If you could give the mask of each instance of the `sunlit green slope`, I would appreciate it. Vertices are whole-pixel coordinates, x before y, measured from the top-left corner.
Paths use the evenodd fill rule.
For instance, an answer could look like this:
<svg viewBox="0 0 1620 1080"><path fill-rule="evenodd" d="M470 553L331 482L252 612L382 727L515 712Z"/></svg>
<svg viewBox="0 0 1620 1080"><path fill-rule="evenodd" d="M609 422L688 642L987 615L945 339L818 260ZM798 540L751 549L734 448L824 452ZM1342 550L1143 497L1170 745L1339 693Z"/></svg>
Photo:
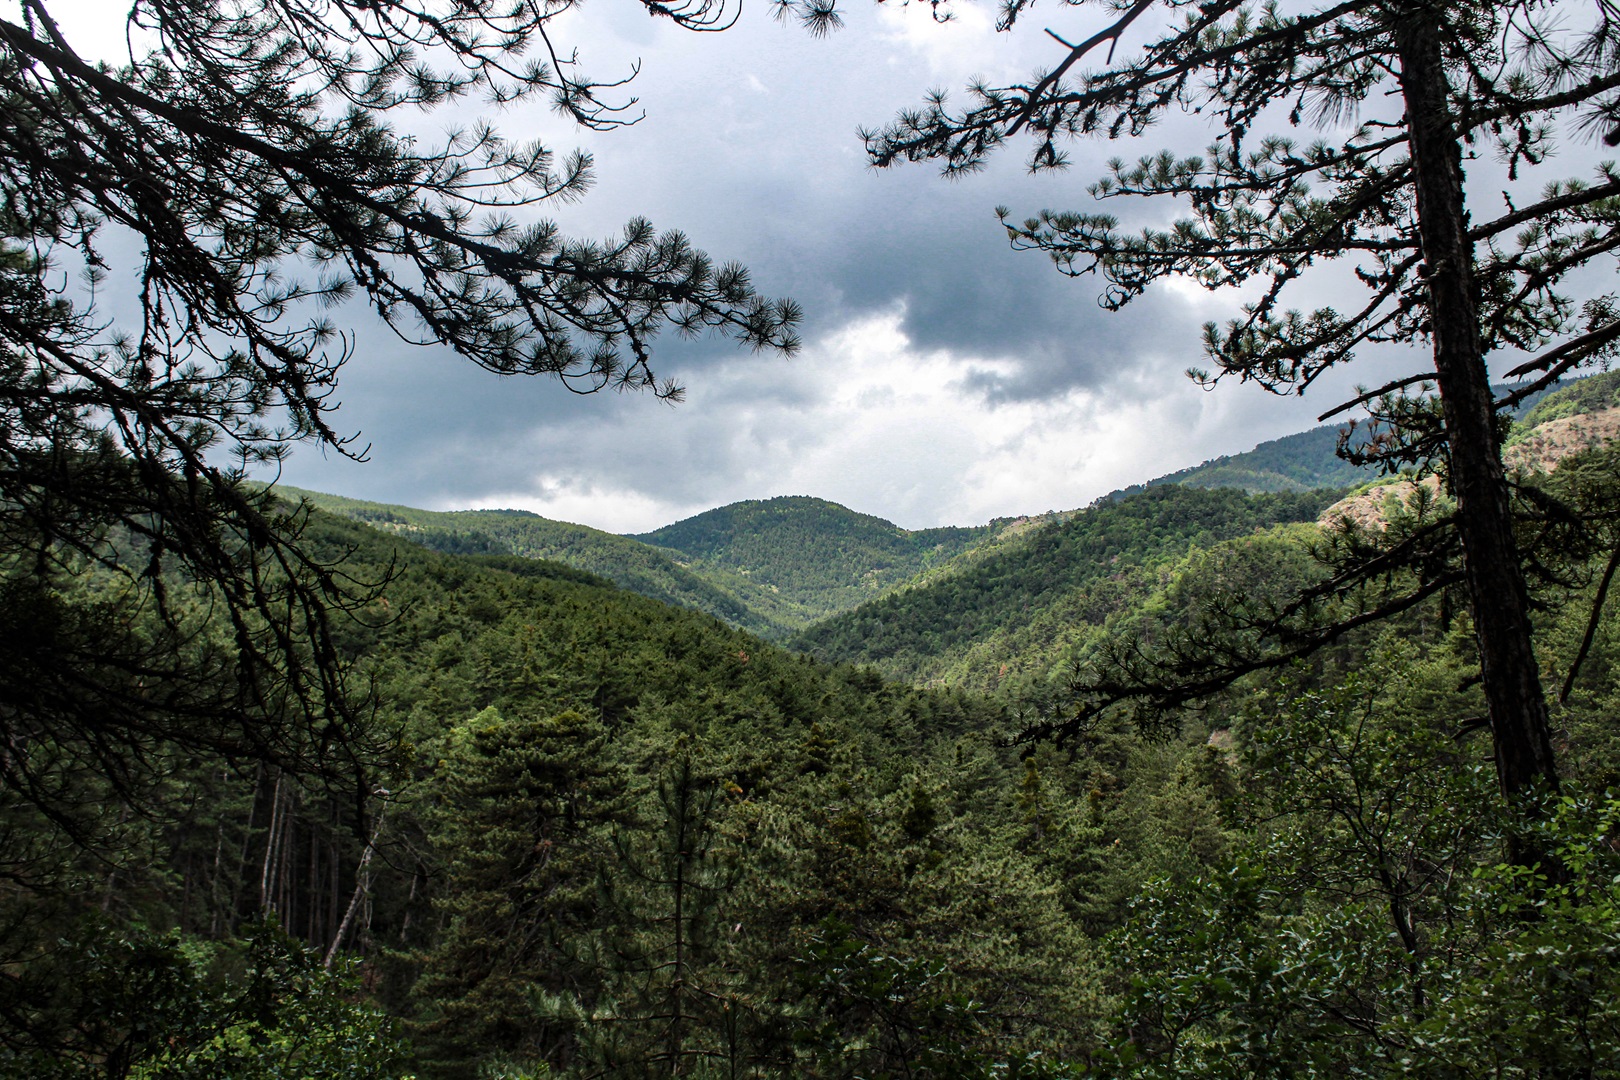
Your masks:
<svg viewBox="0 0 1620 1080"><path fill-rule="evenodd" d="M951 527L912 531L828 501L807 497L781 497L733 503L634 538L677 552L704 572L739 575L773 593L804 624L850 609L996 536L1010 524L1005 520L973 528Z"/></svg>
<svg viewBox="0 0 1620 1080"><path fill-rule="evenodd" d="M1000 676L1051 661L1080 633L1146 596L1157 562L1278 524L1313 520L1334 500L1336 492L1250 494L1232 489L1212 490L1167 484L1126 496L1029 530L904 589L818 624L790 641L824 659L870 663L894 678L980 686L993 685Z"/></svg>
<svg viewBox="0 0 1620 1080"><path fill-rule="evenodd" d="M598 575L643 596L710 614L765 638L779 638L794 627L786 620L787 608L766 589L741 577L699 572L683 565L673 554L635 540L583 526L550 520L525 511L509 510L430 511L352 499L282 487L288 497L302 497L318 507L446 554L508 555L553 560Z"/></svg>

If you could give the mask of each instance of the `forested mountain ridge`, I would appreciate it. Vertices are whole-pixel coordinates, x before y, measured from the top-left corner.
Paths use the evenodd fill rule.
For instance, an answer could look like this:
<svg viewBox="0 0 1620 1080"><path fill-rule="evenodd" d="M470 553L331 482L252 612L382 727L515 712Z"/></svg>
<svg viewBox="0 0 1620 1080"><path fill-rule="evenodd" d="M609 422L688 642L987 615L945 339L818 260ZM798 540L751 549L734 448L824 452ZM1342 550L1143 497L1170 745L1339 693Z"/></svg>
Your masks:
<svg viewBox="0 0 1620 1080"><path fill-rule="evenodd" d="M1022 528L1009 528L890 594L798 633L789 643L829 659L873 664L891 677L989 689L1011 679L1039 679L1110 620L1150 599L1189 552L1287 524L1304 524L1346 513L1368 524L1379 518L1392 491L1402 499L1411 487L1395 478L1382 479L1335 456L1339 429L1329 426L1263 444L1247 454L1224 458L1105 496L1085 510L1033 520ZM1563 456L1600 445L1620 430L1620 371L1573 381L1527 403L1511 431L1504 457L1510 464L1550 471ZM1342 502L1343 486L1288 487L1328 476L1370 489ZM1279 489L1293 499L1256 498Z"/></svg>
<svg viewBox="0 0 1620 1080"><path fill-rule="evenodd" d="M826 658L875 664L890 677L993 686L992 672L1029 671L1049 663L1056 639L1068 640L1096 624L1097 619L1071 619L1074 607L1093 608L1104 576L1114 582L1115 604L1126 602L1116 583L1142 562L1283 521L1310 520L1330 502L1313 496L1267 496L1226 518L1243 500L1229 490L1218 493L1177 485L1155 487L1081 511L993 521L988 526L911 531L823 500L795 496L725 506L654 532L625 537L511 510L425 511L284 488L277 490L441 553L515 556L556 560L657 600L703 611L771 640L782 640ZM888 629L856 646L848 628L876 618ZM971 673L957 668L972 652Z"/></svg>
<svg viewBox="0 0 1620 1080"><path fill-rule="evenodd" d="M550 520L522 510L431 511L366 501L278 486L277 490L290 499L302 498L321 509L364 523L434 551L448 554L511 555L527 558L555 560L602 577L649 598L705 612L767 639L782 638L797 626L791 609L764 587L723 569L694 569L665 551L629 538L580 525Z"/></svg>
<svg viewBox="0 0 1620 1080"><path fill-rule="evenodd" d="M453 554L508 554L554 560L603 576L642 595L709 613L770 640L781 640L896 589L913 587L962 573L1009 547L1025 545L1034 534L1084 512L1074 510L996 519L985 525L906 530L886 520L811 496L786 496L728 504L646 533L617 535L516 510L429 511L280 486L278 490L437 551ZM1366 481L1367 475L1335 457L1336 428L1322 427L1262 444L1247 453L1219 458L1103 497L1115 499L1156 486L1236 487L1253 492L1297 491Z"/></svg>
<svg viewBox="0 0 1620 1080"><path fill-rule="evenodd" d="M986 560L1002 566L1044 529L1060 526L1087 511L1077 510L995 520L983 526L906 530L886 520L813 497L787 496L729 504L647 533L622 536L517 510L428 511L282 487L282 492L441 552L456 554L505 554L560 561L657 600L701 610L772 641L797 638L805 647L824 648L812 626L901 590L911 590L975 571ZM1108 494L1098 504L1131 497L1157 487L1235 488L1254 493L1295 492L1376 482L1369 471L1337 458L1338 428L1323 426ZM1616 373L1579 380L1528 403L1510 441L1509 457L1521 461L1542 443L1572 449L1593 442L1597 421L1581 418L1620 396ZM1001 645L954 635L958 645L998 659L974 665L973 685L985 685L986 670L1025 669L1030 658L1029 646L1012 646L1009 639L1065 617L1054 611L996 633ZM959 659L912 668L883 657L884 668L897 676L955 677ZM1042 635L1072 638L1074 623ZM1537 443L1527 434L1546 423ZM867 656L858 651L838 654L853 659Z"/></svg>
<svg viewBox="0 0 1620 1080"><path fill-rule="evenodd" d="M1110 493L1106 498L1118 498L1150 487L1172 484L1208 488L1239 488L1253 493L1308 490L1354 486L1371 478L1371 470L1345 461L1336 454L1341 426L1325 425L1265 442L1246 452L1214 458L1197 465Z"/></svg>
<svg viewBox="0 0 1620 1080"><path fill-rule="evenodd" d="M1111 500L1033 529L976 560L970 555L958 570L938 575L825 621L790 639L790 644L826 659L871 664L893 678L989 687L1008 665L1026 669L1050 662L1059 644L1048 638L1010 643L1043 626L1066 639L1102 623L1110 613L1140 596L1128 583L1136 571L1157 561L1282 523L1312 521L1335 499L1336 492L1250 494L1234 490L1163 485ZM1005 643L969 673L953 667L971 650L981 649L995 639ZM1052 621L1063 611L1061 631Z"/></svg>
<svg viewBox="0 0 1620 1080"><path fill-rule="evenodd" d="M1514 433L1531 431L1549 421L1584 414L1601 412L1620 405L1620 370L1602 372L1556 385L1540 395L1527 399L1524 409L1516 416L1518 423Z"/></svg>
<svg viewBox="0 0 1620 1080"><path fill-rule="evenodd" d="M1006 530L1028 527L1029 519L1003 519L978 527L949 527L912 531L824 500L805 497L784 497L731 504L649 533L626 537L517 510L430 511L280 487L282 493L447 554L506 554L559 561L606 578L650 598L703 611L770 640L779 640L819 619L854 606L1002 534Z"/></svg>
<svg viewBox="0 0 1620 1080"><path fill-rule="evenodd" d="M794 608L802 626L858 605L996 537L1013 522L1007 518L976 527L945 527L913 531L825 500L801 495L731 503L648 533L638 534L632 538L678 552L699 568L739 574L768 589Z"/></svg>
<svg viewBox="0 0 1620 1080"><path fill-rule="evenodd" d="M1376 479L1374 469L1344 460L1337 452L1344 425L1329 424L1264 442L1246 452L1213 458L1194 466L1112 492L1106 498L1115 498L1154 486L1173 484L1210 488L1233 487L1253 493L1351 487ZM1551 396L1566 402L1574 399L1563 397L1564 391L1590 382L1592 378L1576 380L1530 395L1511 412L1530 426L1542 421L1532 416L1539 403ZM1498 399L1511 392L1512 387L1500 386L1493 388ZM1588 388L1576 393L1590 395L1601 393ZM1567 414L1570 404L1559 407Z"/></svg>

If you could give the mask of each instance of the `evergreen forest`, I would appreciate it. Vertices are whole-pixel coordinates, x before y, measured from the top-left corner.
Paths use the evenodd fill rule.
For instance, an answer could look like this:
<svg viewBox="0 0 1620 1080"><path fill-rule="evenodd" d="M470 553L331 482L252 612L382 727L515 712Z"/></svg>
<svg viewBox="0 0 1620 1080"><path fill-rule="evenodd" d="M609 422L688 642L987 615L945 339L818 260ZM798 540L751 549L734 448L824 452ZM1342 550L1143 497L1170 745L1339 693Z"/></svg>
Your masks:
<svg viewBox="0 0 1620 1080"><path fill-rule="evenodd" d="M391 531L284 500L306 548L365 592L333 630L334 646L368 699L353 763L370 787L362 801L342 776L148 740L113 754L92 728L41 731L5 800L4 1073L18 1077L1069 1076L1609 1075L1620 1033L1614 952L1620 939L1616 703L1620 624L1593 599L1609 583L1601 551L1537 594L1548 676L1565 681L1557 710L1565 786L1537 816L1500 800L1491 768L1467 614L1445 593L1280 669L1260 673L1149 727L1115 711L1065 741L1020 739L1102 635L1165 634L1229 591L1273 591L1312 577L1340 490L1294 496L1158 484L1054 520L812 628L794 653L701 611L644 597L578 567L515 555L434 551ZM7 664L27 665L42 634L88 634L70 615L120 609L108 570L61 581L54 625L14 600L6 605ZM1620 457L1601 443L1526 479L1561 499L1611 499ZM1422 491L1370 486L1392 531L1438 511ZM1607 375L1549 398L1545 418L1610 409ZM1506 862L1503 836L1531 828L1558 871Z"/></svg>
<svg viewBox="0 0 1620 1080"><path fill-rule="evenodd" d="M384 332L497 376L680 400L662 344L698 336L787 357L801 349L799 304L758 292L748 272L639 217L606 240L580 240L543 214L586 193L594 161L503 137L484 119L430 138L398 118L452 104L535 105L592 134L635 123L621 76L592 81L566 43L573 0L128 0L121 57L81 56L54 0L15 0L0 17L0 1079L14 1080L1097 1080L1620 1078L1620 370L1620 298L1588 286L1620 245L1620 169L1529 185L1570 135L1620 145L1620 8L1539 2L1104 0L1099 29L1024 82L933 94L863 137L870 164L973 172L1020 136L1036 174L1065 167L1070 140L1134 137L1183 112L1215 128L1209 151L1113 160L1090 194L1173 203L1186 218L1141 230L1094 211L998 212L1008 242L1100 284L1112 312L1170 276L1249 292L1228 322L1207 324L1195 380L1299 394L1370 346L1415 366L1321 413L1322 427L1059 511L918 531L808 495L739 502L629 537L508 510L426 512L270 483L295 451L365 457L338 421L340 368ZM733 25L724 0L640 1L641 14L699 34ZM1298 286L1335 259L1363 298L1295 308ZM835 0L779 0L777 14L817 35L841 25ZM1481 197L1487 154L1517 187ZM1031 0L1004 0L997 31L1020 29Z"/></svg>

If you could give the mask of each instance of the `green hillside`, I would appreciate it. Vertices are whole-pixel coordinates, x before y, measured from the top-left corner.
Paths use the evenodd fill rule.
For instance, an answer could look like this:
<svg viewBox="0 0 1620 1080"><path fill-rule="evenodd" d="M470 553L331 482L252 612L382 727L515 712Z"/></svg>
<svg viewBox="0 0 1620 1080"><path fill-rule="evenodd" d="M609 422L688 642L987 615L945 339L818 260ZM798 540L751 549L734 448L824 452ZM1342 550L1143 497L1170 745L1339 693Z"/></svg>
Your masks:
<svg viewBox="0 0 1620 1080"><path fill-rule="evenodd" d="M938 562L899 591L816 625L790 640L822 657L874 664L891 677L985 690L1021 680L1038 679L1104 625L1138 610L1186 563L1187 554L1252 534L1262 544L1266 530L1313 521L1347 487L1374 479L1370 472L1336 457L1339 428L1326 425L1110 494L1086 510L1030 519L1002 529L954 558ZM1515 440L1544 423L1620 405L1620 371L1570 381L1533 396L1516 409ZM1239 489L1253 496L1291 493L1294 499L1241 498Z"/></svg>
<svg viewBox="0 0 1620 1080"><path fill-rule="evenodd" d="M1065 637L1096 624L1136 593L1128 584L1133 574L1156 561L1282 523L1314 520L1336 498L1337 492L1247 494L1236 490L1164 485L1103 502L1068 518L1031 530L960 567L827 620L791 639L791 644L829 660L869 663L893 678L940 681L948 672L968 685L991 684L1003 664L1025 665L1051 655ZM974 649L986 657L979 671L954 670Z"/></svg>
<svg viewBox="0 0 1620 1080"><path fill-rule="evenodd" d="M1233 487L1252 492L1306 491L1320 488L1353 486L1372 478L1368 469L1350 464L1336 455L1340 426L1327 425L1263 443L1244 453L1215 458L1198 465L1116 492L1115 496L1132 493L1148 487L1176 484L1206 488Z"/></svg>
<svg viewBox="0 0 1620 1080"><path fill-rule="evenodd" d="M977 527L953 527L908 531L875 516L861 514L834 503L810 497L781 497L734 503L633 538L677 552L703 570L739 575L768 590L785 604L801 626L859 605L994 536L1006 522Z"/></svg>
<svg viewBox="0 0 1620 1080"><path fill-rule="evenodd" d="M906 685L771 645L703 613L654 601L562 563L507 554L445 555L405 541L433 520L400 513L381 530L316 511L300 534L315 567L338 567L352 592L330 639L347 675L322 692L355 696L343 727L295 714L263 729L289 741L244 757L205 714L111 741L102 724L30 724L16 742L30 771L5 802L7 977L0 990L0 1077L341 1076L361 1080L644 1080L681 1061L714 1067L684 1075L826 1080L888 1076L964 1080L1282 1076L1487 1076L1509 1046L1513 1076L1602 1076L1620 1041L1614 942L1620 930L1620 871L1615 790L1620 629L1613 612L1587 628L1607 547L1577 558L1575 585L1540 583L1539 633L1556 668L1592 647L1559 712L1566 795L1535 827L1570 870L1568 888L1515 874L1498 838L1527 824L1496 790L1470 633L1438 596L1284 671L1263 672L1144 736L1118 711L1062 744L1007 745L1022 719L1065 708L1063 681L1038 679L1060 633L1098 624L1150 632L1203 619L1212 591L1292 589L1311 562L1296 541L1328 494L1256 494L1166 485L1044 522L1008 523L954 568L833 622L879 613L854 628L927 677L972 683L987 665L1027 663L1018 696ZM25 675L41 638L83 639L81 671L97 676L97 645L162 641L164 628L102 565L0 604L7 660ZM172 641L230 664L239 648L226 627L208 627L210 593L171 573L180 616ZM142 700L187 704L190 685L144 669L130 686ZM1506 1044L1498 1035L1506 1008L1547 1030ZM1583 482L1616 475L1613 450L1592 449ZM1416 966L1402 930L1433 950ZM1210 1068L1182 1067L1208 1044Z"/></svg>
<svg viewBox="0 0 1620 1080"><path fill-rule="evenodd" d="M1523 415L1520 427L1525 432L1550 421L1620 406L1620 369L1582 379L1554 390L1539 398Z"/></svg>
<svg viewBox="0 0 1620 1080"><path fill-rule="evenodd" d="M822 630L810 628L893 592L974 573L984 563L994 572L1042 530L1073 518L1083 511L996 520L985 526L910 530L825 500L802 496L743 501L715 509L647 533L621 536L516 510L428 511L283 487L281 491L446 554L501 554L555 560L607 579L650 598L706 612L767 639L782 641L798 633L803 646L823 651ZM1339 428L1329 425L1264 443L1245 453L1223 457L1109 494L1099 505L1163 487L1240 489L1252 493L1284 493L1353 486L1373 477L1335 456ZM1620 396L1620 373L1580 380L1528 401L1518 411L1527 426L1600 407ZM1060 625L1063 616L1033 611L991 635L1006 640L991 648L980 613L971 618L976 654L1000 657L1028 655L1030 646L1007 644L1039 624ZM952 666L875 657L896 674L942 677ZM834 650L836 655L867 658L867 649ZM974 683L983 682L984 663L976 663ZM956 634L952 653L968 639ZM1054 628L1048 638L1069 636Z"/></svg>
<svg viewBox="0 0 1620 1080"><path fill-rule="evenodd" d="M517 510L428 511L282 487L277 490L444 554L506 555L555 560L605 578L649 598L702 611L768 639L778 640L824 617L852 608L1000 534L1012 521L971 528L952 527L912 531L818 498L788 497L732 504L640 536L622 536Z"/></svg>
<svg viewBox="0 0 1620 1080"><path fill-rule="evenodd" d="M1262 443L1247 452L1210 459L1198 465L1115 491L1107 498L1116 498L1152 487L1173 484L1209 488L1232 487L1254 492L1307 491L1317 489L1355 486L1375 478L1369 469L1345 461L1336 454L1342 425L1325 425ZM1580 411L1589 411L1598 400L1620 399L1620 383L1606 375L1579 380L1533 395L1516 407L1512 414L1531 424ZM1495 392L1499 398L1513 388L1497 385ZM1551 413L1541 403L1564 402Z"/></svg>
<svg viewBox="0 0 1620 1080"><path fill-rule="evenodd" d="M464 555L507 555L554 560L602 577L649 598L711 614L728 623L767 638L779 638L795 628L789 608L764 588L740 576L692 570L669 553L629 538L579 525L554 521L521 510L478 510L439 512L370 502L285 487L277 489L292 499L301 497L321 509L361 522L437 552Z"/></svg>

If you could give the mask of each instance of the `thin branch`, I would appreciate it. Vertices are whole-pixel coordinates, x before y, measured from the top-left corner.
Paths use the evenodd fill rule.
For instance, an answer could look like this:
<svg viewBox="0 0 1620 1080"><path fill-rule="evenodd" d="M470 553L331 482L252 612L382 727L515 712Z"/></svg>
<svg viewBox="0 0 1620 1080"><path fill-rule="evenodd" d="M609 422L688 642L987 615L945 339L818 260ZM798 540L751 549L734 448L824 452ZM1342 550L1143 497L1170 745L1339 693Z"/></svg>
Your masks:
<svg viewBox="0 0 1620 1080"><path fill-rule="evenodd" d="M1529 386L1517 390L1501 399L1502 407L1512 407L1527 397L1555 381L1562 375L1585 360L1591 352L1620 339L1620 320L1616 320L1570 340L1506 373L1505 378L1517 378L1536 371L1546 371L1545 375Z"/></svg>
<svg viewBox="0 0 1620 1080"><path fill-rule="evenodd" d="M1559 704L1564 704L1571 692L1580 669L1594 641L1610 585L1620 563L1620 545L1616 545L1611 553L1603 574L1593 603L1580 647L1567 673L1558 697Z"/></svg>
<svg viewBox="0 0 1620 1080"><path fill-rule="evenodd" d="M1374 390L1362 392L1356 397L1318 416L1318 422L1324 422L1353 408L1407 387L1425 382L1432 382L1436 376L1432 372L1394 380Z"/></svg>
<svg viewBox="0 0 1620 1080"><path fill-rule="evenodd" d="M1110 42L1108 62L1112 61L1114 49L1123 33L1140 15L1154 4L1157 0L1136 0L1130 10L1116 22L1080 44L1070 47L1069 55L1033 88L1019 114L1006 132L1009 137L1017 133L1033 114L1041 96L1060 80L1067 71L1093 49L1105 41Z"/></svg>

